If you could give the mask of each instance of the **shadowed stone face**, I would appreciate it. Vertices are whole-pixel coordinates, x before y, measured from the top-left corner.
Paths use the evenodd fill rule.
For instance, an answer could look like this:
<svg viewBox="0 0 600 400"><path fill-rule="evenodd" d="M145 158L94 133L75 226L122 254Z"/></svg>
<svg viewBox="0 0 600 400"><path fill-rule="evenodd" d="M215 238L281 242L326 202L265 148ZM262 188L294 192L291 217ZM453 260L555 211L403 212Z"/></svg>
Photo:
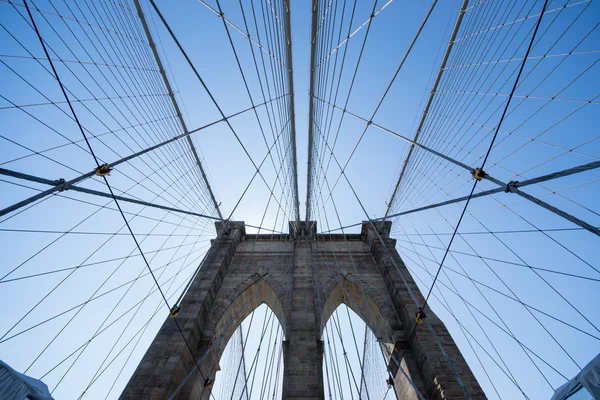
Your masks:
<svg viewBox="0 0 600 400"><path fill-rule="evenodd" d="M290 223L290 235L247 235L243 222L217 223L218 238L214 240L203 266L180 304L181 310L176 318L184 333L185 341L171 318L167 318L122 395L124 399L167 399L179 388L177 399L209 399L211 389L204 386L206 377L214 377L223 349L239 324L256 308L265 302L277 317L284 331L283 354L284 362L283 399L323 399L323 348L321 339L324 327L335 309L343 302L364 319L380 342L388 359L388 368L394 379L394 387L399 399L418 399L417 389L425 399L465 399L467 391L472 399L486 399L481 389L444 325L431 310L427 309L428 324L416 325L414 318L417 308L407 289L408 284L420 305L424 298L394 248L395 241L389 238L391 223L387 222L375 231L369 223L364 223L360 235L315 235L316 224L310 221L306 223ZM191 348L200 370L196 367L187 345Z"/></svg>

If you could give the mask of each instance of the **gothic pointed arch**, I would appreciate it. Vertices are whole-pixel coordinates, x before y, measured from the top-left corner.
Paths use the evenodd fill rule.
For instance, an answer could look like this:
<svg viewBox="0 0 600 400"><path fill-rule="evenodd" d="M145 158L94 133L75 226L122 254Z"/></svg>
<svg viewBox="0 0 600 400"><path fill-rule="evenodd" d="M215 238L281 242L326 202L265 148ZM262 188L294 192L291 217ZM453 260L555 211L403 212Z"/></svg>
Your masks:
<svg viewBox="0 0 600 400"><path fill-rule="evenodd" d="M386 292L379 291L375 288L368 285L352 274L349 274L344 277L342 277L329 287L327 294L326 300L322 308L320 325L321 335L331 316L340 305L344 304L357 314L369 327L373 331L374 335L386 345L391 353L396 342L403 339L403 334L402 325L395 313L393 308L389 307L390 302L389 297Z"/></svg>
<svg viewBox="0 0 600 400"><path fill-rule="evenodd" d="M226 278L217 294L212 308L207 315L206 323L200 333L201 337L197 351L198 358L207 353L200 366L205 379L198 376L191 380L181 391L180 398L197 398L206 399L210 398L210 391L204 390L206 379L214 380L216 372L220 369L221 357L228 343L238 327L255 309L264 304L273 312L282 328L285 337L286 331L286 319L280 296L276 291L280 286L275 279L267 273L257 272L240 281L235 279L231 280L239 284L230 286L229 282Z"/></svg>
<svg viewBox="0 0 600 400"><path fill-rule="evenodd" d="M209 316L208 323L203 334L204 338L209 339L212 341L219 340L223 343L220 347L223 348L237 328L248 315L262 304L266 304L276 316L282 328L285 336L286 330L286 320L284 310L278 294L274 290L272 285L278 286L268 274L261 275L257 273L252 275L243 281L237 286L231 289L222 297L218 299L218 305Z"/></svg>

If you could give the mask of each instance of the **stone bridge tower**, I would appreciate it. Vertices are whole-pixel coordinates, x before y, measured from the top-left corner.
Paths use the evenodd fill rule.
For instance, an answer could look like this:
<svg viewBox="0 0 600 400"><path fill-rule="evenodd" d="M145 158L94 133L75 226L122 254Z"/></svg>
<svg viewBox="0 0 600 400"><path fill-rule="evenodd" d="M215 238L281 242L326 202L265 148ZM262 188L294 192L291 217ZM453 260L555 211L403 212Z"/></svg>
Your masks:
<svg viewBox="0 0 600 400"><path fill-rule="evenodd" d="M399 399L486 399L484 394L445 326L429 308L425 310L427 317L425 323L417 325L414 317L418 309L414 303L423 304L423 297L395 249L395 240L389 238L391 223L380 224L377 233L370 223L364 223L360 235L315 235L317 224L310 222L297 228L291 222L289 235L247 234L243 221L216 224L219 236L215 239L202 267L183 299L176 319L186 338L185 343L173 318L168 317L121 395L123 399L167 399L178 390L177 399L209 399L210 389L205 387L205 377L214 377L222 351L239 324L257 307L265 302L277 316L285 334L283 345L283 399L324 399L324 389L322 369L323 356L322 333L329 316L343 302L364 319L383 344L388 360L388 370L394 378L394 389ZM195 354L198 366L191 357L190 350Z"/></svg>

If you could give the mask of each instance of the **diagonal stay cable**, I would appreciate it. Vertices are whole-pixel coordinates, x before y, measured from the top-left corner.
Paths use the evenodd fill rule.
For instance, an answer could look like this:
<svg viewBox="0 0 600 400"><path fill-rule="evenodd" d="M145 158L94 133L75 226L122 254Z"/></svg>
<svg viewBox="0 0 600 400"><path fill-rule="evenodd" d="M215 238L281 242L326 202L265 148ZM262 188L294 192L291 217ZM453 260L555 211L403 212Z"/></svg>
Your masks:
<svg viewBox="0 0 600 400"><path fill-rule="evenodd" d="M428 100L423 112L423 116L415 133L414 142L417 142L426 117L433 100L435 92L442 76L443 70L450 55L457 34L460 28L468 1L469 0L463 0L451 37L441 63L440 68L436 77ZM406 157L396 185L391 197L386 211L385 215L386 217L389 213L395 198L403 176L409 161L411 155L414 149L414 145L410 148Z"/></svg>
<svg viewBox="0 0 600 400"><path fill-rule="evenodd" d="M95 378L98 373L129 327L139 309L138 309L132 318L121 332L101 364L96 371L93 378ZM133 286L132 284L115 305L112 310L104 319L101 325L98 327L96 332L98 332L109 319L114 311L118 308L128 292ZM56 385L54 391L73 367L78 360L83 354L87 348L86 345L71 364L61 379ZM195 259L188 263L188 256L186 256L175 276L179 275L184 265L189 265L195 262ZM172 265L173 261L179 250L178 248L173 254L167 265ZM157 278L161 279L167 269L166 267ZM168 293L174 281L171 281L166 291ZM198 239L194 245L193 250L199 242ZM166 240L161 246L161 249L167 242ZM160 309L160 302L156 308ZM188 235L193 231L190 228ZM143 268L139 274L143 273ZM186 283L185 279L183 283ZM140 307L143 305L143 302Z"/></svg>
<svg viewBox="0 0 600 400"><path fill-rule="evenodd" d="M0 281L0 284L10 283L10 282L28 279L36 278L42 276L55 274L72 270L92 267L98 265L110 263L115 261L119 261L130 257L128 256L121 256L93 262L87 263L82 263L76 266L74 266L50 270L32 274L20 276L13 278ZM164 249L164 251L176 249L180 246L179 245L175 246L171 246ZM150 251L146 251L146 254L152 254L158 252L158 250L154 250ZM185 245L180 245L183 247L191 246L192 242ZM181 236L179 235L168 235L174 237ZM132 255L131 257L139 257L139 255ZM165 234L159 236L169 236ZM151 235L142 235L145 236L153 236ZM124 234L117 234L122 236Z"/></svg>
<svg viewBox="0 0 600 400"><path fill-rule="evenodd" d="M600 161L596 161L590 163L559 171L523 181L517 182L512 182L507 185L505 184L501 187L496 188L474 193L471 198L476 198L483 197L507 191L512 192L518 188L568 176L600 168ZM463 196L456 198L425 206L419 207L396 213L390 214L386 217L370 218L374 221L381 221L388 219L410 214L459 202L465 201L470 196ZM595 233L600 231L599 227L594 227L586 223L586 226L582 226L578 223L582 228ZM349 225L342 228L361 226L361 222ZM531 202L535 199L545 205L547 204L532 196L526 195L532 197ZM339 230L341 228L337 228L331 231ZM519 193L525 193L520 190ZM583 222L578 219L579 222ZM555 212L551 209L550 211Z"/></svg>
<svg viewBox="0 0 600 400"><path fill-rule="evenodd" d="M273 149L279 141L283 134L287 125L290 123L291 119L288 120L279 133L276 139L271 145L268 149L266 154L261 162L250 180L246 186L240 197L233 208L227 220L231 220L235 211L245 196L257 175L261 174L260 173L260 169L271 153ZM275 199L274 193L275 185L272 189L268 184L266 188L270 191L270 195ZM287 215L285 211L281 206L281 202L276 199L274 200L279 204L279 208ZM283 165L282 163L277 174L277 178L279 181L279 175L281 172Z"/></svg>
<svg viewBox="0 0 600 400"><path fill-rule="evenodd" d="M313 99L316 83L313 75L316 70L314 55L311 55L311 86L309 96L309 145L308 166L306 212L306 219L309 220L309 213L312 196L313 177L312 172L314 168L313 154L316 150L315 141L312 128L316 127L315 113L313 109ZM349 87L346 97L344 109L347 106L353 90L357 75L362 59L371 28L373 18L369 18L365 34L361 46ZM332 146L331 153L333 156L333 149L335 149L345 113L343 112L339 120L335 138ZM371 14L373 16L379 0L375 0L373 6ZM313 31L316 31L316 16L313 16ZM330 155L328 164L325 173L328 172L330 163L332 158ZM313 41L316 41L315 33L312 38Z"/></svg>
<svg viewBox="0 0 600 400"><path fill-rule="evenodd" d="M151 49L165 85L181 126L184 133L188 131L187 127L174 95L173 90L167 77L156 46L154 42L147 23L141 8L139 0L134 0L135 6ZM194 160L198 166L200 172L215 208L219 217L222 218L221 211L217 202L210 184L206 175L205 170L199 158L191 137L187 135L187 142L194 156ZM254 102L251 106L255 107ZM254 112L256 112L256 108L254 108Z"/></svg>
<svg viewBox="0 0 600 400"><path fill-rule="evenodd" d="M438 0L433 0L423 20L417 30L405 53L382 95L364 128L358 140L344 165L342 172L346 169L368 129L388 94L409 55L410 55L412 49L420 36L420 35L436 5ZM334 190L341 176L341 174L334 184L332 190Z"/></svg>
<svg viewBox="0 0 600 400"><path fill-rule="evenodd" d="M234 321L235 317L233 308L229 307L221 318L225 318L225 326L222 332L217 335L215 333L211 339L211 344L198 359L197 362L200 363L208 357L211 352L221 349L222 342L225 337L226 330L231 328L231 325ZM175 398L181 390L192 377L194 375L195 369L192 368L180 384L170 396L168 400L171 400ZM258 240L259 235L257 234L254 238L250 252L252 256L255 246ZM235 291L233 298L237 299L242 292L239 286ZM245 264L244 273L246 272L251 258L249 256ZM278 263L285 257L291 255L287 253L283 253L279 258ZM294 256L289 257L288 264L293 264ZM259 279L259 287L264 283L264 279ZM268 208L267 206L263 215L263 222ZM214 364L215 360L213 359L211 363L211 369ZM293 255L294 252L290 253Z"/></svg>
<svg viewBox="0 0 600 400"><path fill-rule="evenodd" d="M520 77L524 69L527 58L531 50L545 10L548 4L548 0L545 0L542 10L538 19L528 47L516 78L502 114L496 128L495 132L480 168L482 171L490 154L502 123L510 105L512 97L518 85ZM454 232L449 241L447 248L436 273L429 291L426 297L422 307L424 309L442 268L444 262L448 254L453 241L456 236L461 222L466 212L469 203L472 197L479 180L475 180L469 196L466 201L462 212L457 222Z"/></svg>
<svg viewBox="0 0 600 400"><path fill-rule="evenodd" d="M151 274L147 272L138 277L127 281L103 292L86 301L77 304L50 317L1 340L0 339L0 344L8 341L27 332L37 328L62 316L83 306L88 303L92 302L118 290L135 281ZM155 272L166 268L170 265L166 263L154 269ZM188 253L189 255L206 250L206 246ZM184 246L176 246L163 249L165 251L176 249ZM184 259L187 255L175 259L174 262ZM197 257L192 261L194 262L200 257ZM126 257L123 257L116 260L124 259ZM194 242L189 245L195 244Z"/></svg>
<svg viewBox="0 0 600 400"><path fill-rule="evenodd" d="M83 103L80 104L94 117L98 120L98 122L108 129L108 126L103 118L101 118ZM66 68L73 74L75 79L92 95L94 95L92 91L80 78L72 69L65 65ZM105 95L109 94L100 86L100 82L84 67L84 71L89 75L92 80L102 91ZM50 24L49 26L55 34L57 34L61 42L66 45L76 59L79 59L71 50L56 29ZM101 102L97 103L108 113L108 117L112 118L112 120L117 121L111 112L101 103ZM116 109L121 116L129 123L130 123L129 119L122 112L118 106ZM101 143L120 157L120 155L111 147L101 140L99 141ZM40 63L50 76L55 77L52 71L44 65ZM70 93L73 99L78 97L64 85L65 92ZM128 148L133 151L133 149L127 143L117 136L117 139ZM21 16L34 31L33 27L26 16ZM133 138L129 132L125 131L125 133L138 145L140 144ZM45 44L48 51L54 51L50 45L46 41ZM70 116L68 112L61 109L62 112L75 122L74 118ZM112 90L116 90L109 80L109 85L111 86ZM130 112L132 111L130 107L126 106L125 108ZM149 144L146 139L142 137L143 140L148 146ZM145 160L141 161L149 167L150 167ZM155 176L162 178L161 174L155 174ZM75 40L80 43L79 39L75 35ZM143 172L134 166L135 169L142 173ZM42 15L45 21L48 22L46 18ZM139 111L139 107L133 106ZM73 34L72 29L68 30ZM118 78L114 74L113 72L113 77ZM121 123L117 124L122 127ZM102 72L102 76L106 77ZM88 130L84 128L88 133ZM88 152L90 151L86 150L84 151ZM143 129L146 130L145 126ZM88 55L90 54L86 51ZM123 86L120 85L124 89Z"/></svg>
<svg viewBox="0 0 600 400"><path fill-rule="evenodd" d="M504 368L503 368L498 364L502 371L508 371L506 374L510 381L519 389L526 399L528 399L515 378L501 355L487 333L481 325L479 321L470 308L466 307L471 317L475 322L499 358ZM420 268L427 271L426 264L422 259L433 260L416 250L415 245L421 245L421 243L414 243L409 239L412 249L404 247L408 250L413 252L417 255L420 262ZM488 379L494 388L499 397L500 397L495 386L490 378L477 353L474 349L471 342L466 335L462 325L459 325L464 336L480 363L481 367L485 372ZM438 287L442 299L446 306L447 311L452 309L448 300ZM483 294L479 288L475 285L475 287L483 298L495 313L495 309ZM429 247L426 247L434 261L437 266L437 260ZM454 289L457 290L455 285L449 278L446 272L444 271L445 275ZM458 324L459 320L453 311L449 311ZM413 230L416 229L413 221L408 221L411 223ZM429 224L428 228L433 231L433 230ZM401 226L402 232L406 230ZM438 300L440 299L434 294L435 298ZM496 316L502 319L496 312ZM398 247L402 248L403 246L399 245ZM422 241L421 235L419 238ZM527 352L524 353L529 356Z"/></svg>
<svg viewBox="0 0 600 400"><path fill-rule="evenodd" d="M87 305L87 304L109 281L122 267L128 259L130 257L126 257L104 281L89 297L88 301L80 308L76 312L39 354L24 372L26 373L58 337ZM142 267L137 277L132 284L123 295L113 310L105 319L104 324L130 290L143 273L145 268ZM151 263L162 248L168 242L169 238L168 236L163 242L158 251L154 253L150 260ZM178 225L173 228L172 232L175 232L180 226L184 219L181 219ZM152 230L153 231L159 227L162 221L162 220L156 223ZM101 246L94 253L101 249L107 243L113 238L111 237ZM129 256L133 255L137 249L134 247L129 254ZM158 277L159 281L166 270L165 268ZM63 377L64 378L71 368L72 366L64 373ZM83 350L78 356L75 361L83 354ZM61 379L53 390L61 383L62 379ZM142 243L148 238L146 237L139 243ZM197 218L195 225L200 221ZM163 218L167 218L168 214L166 214ZM190 232L193 228L188 228Z"/></svg>
<svg viewBox="0 0 600 400"><path fill-rule="evenodd" d="M101 166L94 152L82 126L72 105L54 65L54 64L50 59L45 43L37 26L28 5L27 0L24 0L24 4L38 38L53 71L56 79L64 96L68 103L71 112L78 126L81 133L86 140L86 143L99 169ZM114 194L106 176L102 176L110 193L113 197L116 205L144 261L168 309L170 309L168 301L157 280L138 242L126 216L123 212L117 199ZM195 362L198 370L201 370L199 366L180 326L176 319L173 319L185 343L187 348Z"/></svg>
<svg viewBox="0 0 600 400"><path fill-rule="evenodd" d="M227 23L223 19L223 25L225 30L239 71L244 84L245 89L249 99L252 105L254 105L254 99L251 92L247 78L243 68L239 57L238 52L234 43ZM269 147L262 121L261 120L255 108L254 110L254 114L260 131L264 141L267 148ZM274 169L276 169L275 161L271 152L269 150L269 157ZM217 0L217 5L220 13L223 14L221 3ZM283 163L283 160L281 160L279 152L277 152L279 164ZM284 190L283 184L279 182L282 190Z"/></svg>
<svg viewBox="0 0 600 400"><path fill-rule="evenodd" d="M500 128L508 110L512 98L519 82L520 77L524 69L526 61L531 50L545 10L548 4L548 0L545 0L542 10L536 23L535 28L531 37L529 45L525 54L518 73L512 88L511 93L506 102L505 107L496 128L495 132L488 149L483 159L481 166L482 171L492 149ZM431 286L422 305L421 310L425 309L428 300L434 288L446 258L450 250L453 240L456 236L461 222L466 212L469 203L472 197L478 182L476 179L475 181L458 220L453 234L451 237L436 273L433 279ZM416 331L416 324L410 336L412 337Z"/></svg>
<svg viewBox="0 0 600 400"><path fill-rule="evenodd" d="M53 186L53 188L41 192L37 195L30 197L27 201L30 203L42 199L55 192L61 192L66 190L70 190L102 197L113 199L113 195L118 200L164 210L215 220L222 221L221 218L185 210L177 208L140 200L130 197L108 193L102 191L76 186L69 184L74 180L68 181L64 181L63 179L53 180L22 173L6 169L0 167L0 175L10 176L16 178L39 183Z"/></svg>
<svg viewBox="0 0 600 400"><path fill-rule="evenodd" d="M76 189L73 185L93 176L96 170L95 169L63 183L59 182L46 180L40 183L48 184L49 181L54 187L42 192L22 201L0 210L0 217L17 210L33 202L43 198L53 193L63 190L65 184L73 190L83 190L81 189ZM222 122L228 121L228 119L242 114L252 110L255 107L250 107L228 116L224 116L220 119L200 127L174 137L155 145L108 164L108 168L113 168L118 165L131 160L144 154L152 151L171 143L187 137L194 133L202 130ZM288 95L283 95L256 105L256 107L262 106L272 102L281 97L285 97ZM0 169L0 174L9 175L16 177L24 177L25 173L20 176L12 175L9 170Z"/></svg>
<svg viewBox="0 0 600 400"><path fill-rule="evenodd" d="M232 22L221 13L208 4L203 0L198 0L198 1L217 16L217 17L222 18L228 24L258 47L270 57L278 63L282 65L285 65L284 61L279 59L268 49L263 46L260 42L255 40L256 39L251 38L250 34L244 31ZM153 0L151 4L155 7Z"/></svg>
<svg viewBox="0 0 600 400"><path fill-rule="evenodd" d="M369 214L345 172L341 174L343 175L354 196L368 220L376 235L378 240L385 250L390 260L399 274L408 290L411 299L416 306L418 306L418 299L406 281L404 275L398 266L382 238L376 226L374 221L370 219ZM425 320L428 330L430 331L434 338L438 347L442 353L451 370L452 370L467 399L471 399L470 395L455 367L444 346L435 332L432 324L426 318ZM331 151L332 159L340 169L342 168L341 164L333 152L332 148L326 143L330 151ZM414 334L416 334L416 328L418 324L415 325L410 336L409 334L409 342L413 341ZM404 354L399 358L402 359Z"/></svg>
<svg viewBox="0 0 600 400"><path fill-rule="evenodd" d="M325 56L322 59L315 67L319 67L330 57L349 41L349 39L356 35L359 31L369 24L373 18L374 18L388 6L392 3L393 0L388 0L385 4L378 9L373 11L366 21L365 21L360 25L353 31L347 35L347 37L343 40Z"/></svg>
<svg viewBox="0 0 600 400"><path fill-rule="evenodd" d="M408 382L415 390L419 398L423 400L424 398L410 377L401 365L399 359L394 356L387 347L382 345L380 341L380 349L385 360L386 354L387 352L387 357L390 357L390 362L393 362ZM365 321L374 321L373 315L369 312L365 302L367 297L362 284L359 280L358 285L362 294L363 308L367 309L367 315L364 315L361 311L360 315L367 325L370 325ZM332 203L338 223L341 225L341 221L338 208L335 202L331 196L332 192L332 188L326 175L324 177L324 183L329 194L332 199ZM354 305L360 309L361 307L354 301L345 288L342 280L340 280L339 285ZM351 252L347 251L350 258L355 274L358 272ZM323 207L324 214L327 226L329 229L329 221L327 217L326 209ZM318 159L321 170L323 169L323 159L319 157ZM342 228L342 234L344 238L344 241L347 241L346 234ZM317 251L327 266L329 262L324 260L322 255ZM333 253L335 263L337 268L336 254ZM324 194L319 190L319 194L322 200ZM337 275L339 278L341 274L338 266ZM386 368L389 374L390 373L388 364ZM340 166L337 160L334 155L335 162ZM317 209L319 216L321 212ZM325 141L328 147L329 146L326 140ZM324 238L324 234L320 235Z"/></svg>
<svg viewBox="0 0 600 400"><path fill-rule="evenodd" d="M149 297L158 291L158 288L154 288L151 293L144 298L141 299L116 318L116 319L107 325L94 336L87 340L50 369L44 374L39 379L43 379L49 374L86 346L90 342L107 331L116 324L128 314L131 312ZM170 281L176 278L176 275L175 275L168 279ZM154 318L155 314L150 317L150 320ZM176 292L172 294L171 293L170 297L175 295ZM188 267L193 264L189 263L191 264L186 267Z"/></svg>
<svg viewBox="0 0 600 400"><path fill-rule="evenodd" d="M225 114L206 84L179 41L157 6L154 0L150 0L150 3L154 9L173 40L201 84L220 114L225 119ZM262 180L268 188L269 184L262 173L254 160L250 155L245 145L244 145L236 131L228 120L225 120L226 123L254 167ZM280 208L282 206L277 199L275 199Z"/></svg>

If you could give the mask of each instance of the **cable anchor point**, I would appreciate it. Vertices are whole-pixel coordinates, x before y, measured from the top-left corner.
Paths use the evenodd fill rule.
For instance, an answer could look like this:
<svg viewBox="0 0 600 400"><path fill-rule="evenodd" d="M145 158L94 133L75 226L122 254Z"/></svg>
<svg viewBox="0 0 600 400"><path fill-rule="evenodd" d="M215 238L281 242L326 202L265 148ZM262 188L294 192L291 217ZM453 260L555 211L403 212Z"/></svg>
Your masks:
<svg viewBox="0 0 600 400"><path fill-rule="evenodd" d="M486 177L487 175L481 168L477 168L471 172L472 177L478 181L480 181Z"/></svg>
<svg viewBox="0 0 600 400"><path fill-rule="evenodd" d="M424 312L422 307L419 307L418 311L415 314L415 320L417 324L422 324L425 318L427 318L426 314Z"/></svg>
<svg viewBox="0 0 600 400"><path fill-rule="evenodd" d="M70 187L70 185L66 182L64 178L61 178L56 181L55 181L57 188L59 192L62 192L69 189Z"/></svg>
<svg viewBox="0 0 600 400"><path fill-rule="evenodd" d="M517 181L510 181L506 186L504 191L506 192L504 193L510 193L514 191L514 189L516 189L519 182Z"/></svg>
<svg viewBox="0 0 600 400"><path fill-rule="evenodd" d="M213 383L213 382L210 378L206 378L205 380L204 387L207 388L211 388Z"/></svg>
<svg viewBox="0 0 600 400"><path fill-rule="evenodd" d="M113 169L108 164L104 164L95 169L95 174L96 176L103 177L108 176Z"/></svg>
<svg viewBox="0 0 600 400"><path fill-rule="evenodd" d="M393 379L390 374L390 376L386 379L386 382L388 389L391 389L394 385Z"/></svg>
<svg viewBox="0 0 600 400"><path fill-rule="evenodd" d="M175 305L171 308L170 313L171 318L176 318L180 310L180 307Z"/></svg>

